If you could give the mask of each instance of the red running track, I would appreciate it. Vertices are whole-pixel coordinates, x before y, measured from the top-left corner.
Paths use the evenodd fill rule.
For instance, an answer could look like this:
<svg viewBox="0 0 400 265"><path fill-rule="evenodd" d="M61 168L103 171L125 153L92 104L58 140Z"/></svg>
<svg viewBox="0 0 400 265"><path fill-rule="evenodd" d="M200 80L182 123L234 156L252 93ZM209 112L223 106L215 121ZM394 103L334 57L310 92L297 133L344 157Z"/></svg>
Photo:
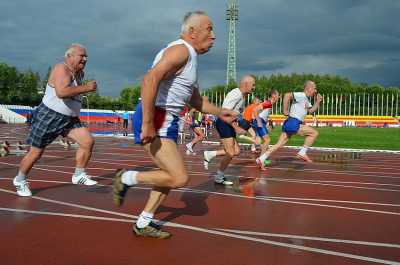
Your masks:
<svg viewBox="0 0 400 265"><path fill-rule="evenodd" d="M132 224L142 210L149 191L148 186L138 186L129 190L125 203L122 207L113 206L111 195L111 183L114 170L121 167L144 170L153 169L154 165L141 147L133 145L130 139L103 137L97 138L94 153L87 172L95 176L100 183L94 187L71 185L71 176L74 169L74 149L69 150L56 143L49 146L42 158L32 170L29 179L34 196L30 198L21 198L16 195L11 182L22 156L0 157L0 253L1 265L22 264L66 264L70 265L89 264L121 265L126 264L303 264L400 264L400 154L323 152L311 151L310 155L316 162L312 164L306 164L294 159L295 150L283 149L274 156L272 166L266 171L261 172L256 168L253 155L246 151L234 160L227 173L234 181L234 187L215 186L211 177L215 171L217 160L212 163L208 172L202 167L202 150L218 148L212 145L195 146L199 155L191 156L184 155L191 178L189 185L184 189L173 190L155 216L173 236L168 241L134 237L131 231ZM25 138L27 130L22 126L0 125L0 141L7 139L12 143Z"/></svg>

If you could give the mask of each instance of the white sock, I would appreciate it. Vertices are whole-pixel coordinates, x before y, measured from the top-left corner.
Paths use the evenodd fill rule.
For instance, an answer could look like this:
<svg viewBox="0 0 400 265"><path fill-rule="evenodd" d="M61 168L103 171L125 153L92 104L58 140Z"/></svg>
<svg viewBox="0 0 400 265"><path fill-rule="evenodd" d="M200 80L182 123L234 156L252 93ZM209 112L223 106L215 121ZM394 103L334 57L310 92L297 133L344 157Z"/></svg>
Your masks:
<svg viewBox="0 0 400 265"><path fill-rule="evenodd" d="M139 172L137 171L127 171L122 174L121 180L123 184L130 186L136 185L138 182L136 176Z"/></svg>
<svg viewBox="0 0 400 265"><path fill-rule="evenodd" d="M262 154L259 158L262 162L266 160L268 158L268 154L267 153L263 153L265 154Z"/></svg>
<svg viewBox="0 0 400 265"><path fill-rule="evenodd" d="M149 225L153 218L154 215L155 214L143 211L142 212L139 217L139 218L136 223L136 226L139 228L143 228Z"/></svg>
<svg viewBox="0 0 400 265"><path fill-rule="evenodd" d="M186 147L189 149L191 149L193 145L191 141L190 143L186 144Z"/></svg>
<svg viewBox="0 0 400 265"><path fill-rule="evenodd" d="M306 153L308 149L308 147L303 146L298 153L298 154L302 156L306 155Z"/></svg>
<svg viewBox="0 0 400 265"><path fill-rule="evenodd" d="M221 177L224 177L224 171L218 170L217 171L217 175Z"/></svg>
<svg viewBox="0 0 400 265"><path fill-rule="evenodd" d="M79 176L80 174L85 173L85 169L84 168L80 168L76 167L75 170L74 176L75 174L75 176Z"/></svg>
<svg viewBox="0 0 400 265"><path fill-rule="evenodd" d="M210 160L217 156L217 151L207 151L209 156Z"/></svg>
<svg viewBox="0 0 400 265"><path fill-rule="evenodd" d="M20 171L18 171L18 174L15 178L16 181L21 182L26 181L26 175Z"/></svg>

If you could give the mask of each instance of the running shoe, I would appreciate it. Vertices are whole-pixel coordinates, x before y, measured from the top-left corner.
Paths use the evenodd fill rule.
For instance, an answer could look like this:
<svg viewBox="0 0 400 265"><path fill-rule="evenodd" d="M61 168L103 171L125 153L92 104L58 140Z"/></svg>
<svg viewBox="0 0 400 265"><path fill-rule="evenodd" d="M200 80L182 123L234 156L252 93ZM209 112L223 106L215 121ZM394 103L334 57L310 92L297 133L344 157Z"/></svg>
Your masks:
<svg viewBox="0 0 400 265"><path fill-rule="evenodd" d="M306 162L311 163L313 162L306 154L302 155L298 154L296 156L297 158Z"/></svg>
<svg viewBox="0 0 400 265"><path fill-rule="evenodd" d="M214 181L216 184L220 184L228 186L230 186L234 184L233 181L228 180L223 176L221 176L217 174L217 175L214 176Z"/></svg>
<svg viewBox="0 0 400 265"><path fill-rule="evenodd" d="M118 206L120 206L123 204L124 198L128 189L129 189L129 186L123 183L122 182L122 176L125 171L126 173L126 170L124 169L120 169L116 171L115 176L113 182L113 199L114 203Z"/></svg>
<svg viewBox="0 0 400 265"><path fill-rule="evenodd" d="M31 190L29 189L29 185L27 181L26 180L22 181L16 181L16 180L14 177L13 184L16 188L17 193L19 196L26 197L32 196Z"/></svg>
<svg viewBox="0 0 400 265"><path fill-rule="evenodd" d="M85 173L80 173L82 174L76 175L74 174L72 177L72 182L73 184L77 184L91 186L97 184L97 181L92 180L90 176Z"/></svg>
<svg viewBox="0 0 400 265"><path fill-rule="evenodd" d="M133 233L137 236L149 237L161 239L166 239L172 236L172 234L168 232L162 230L158 227L151 225L146 226L143 228L138 228L135 223L133 227Z"/></svg>

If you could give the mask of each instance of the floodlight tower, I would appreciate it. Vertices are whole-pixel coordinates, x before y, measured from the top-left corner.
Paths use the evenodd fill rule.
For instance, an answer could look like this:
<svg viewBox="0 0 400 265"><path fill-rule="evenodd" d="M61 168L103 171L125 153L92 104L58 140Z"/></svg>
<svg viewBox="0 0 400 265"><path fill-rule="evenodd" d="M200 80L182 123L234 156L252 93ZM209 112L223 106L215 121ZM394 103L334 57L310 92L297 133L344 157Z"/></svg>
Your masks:
<svg viewBox="0 0 400 265"><path fill-rule="evenodd" d="M226 20L228 21L229 25L229 33L228 46L227 69L226 82L227 86L230 82L236 82L236 21L238 21L238 6L236 2L236 0L229 0L228 9L227 7L226 14Z"/></svg>

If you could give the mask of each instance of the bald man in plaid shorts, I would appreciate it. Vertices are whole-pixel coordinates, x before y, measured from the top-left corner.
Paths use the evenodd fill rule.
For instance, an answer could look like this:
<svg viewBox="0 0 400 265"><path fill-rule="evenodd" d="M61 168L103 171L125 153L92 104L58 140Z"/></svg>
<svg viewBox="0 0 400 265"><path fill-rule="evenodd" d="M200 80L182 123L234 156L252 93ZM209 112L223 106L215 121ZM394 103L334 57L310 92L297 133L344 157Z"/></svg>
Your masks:
<svg viewBox="0 0 400 265"><path fill-rule="evenodd" d="M72 184L95 185L97 182L93 180L86 174L85 169L90 158L94 141L88 129L81 124L79 117L81 106L81 94L89 92L96 91L97 86L96 81L91 81L86 84L82 84L83 76L83 70L87 61L87 55L86 50L81 44L72 44L65 53L65 59L63 63L56 64L52 70L46 87L46 91L41 103L35 112L30 133L26 142L31 146L29 151L21 161L17 176L13 179L13 183L16 188L18 195L26 197L33 195L25 178L36 161L40 158L43 153L45 148L59 136L67 136L80 144L76 154L76 167L72 179Z"/></svg>

